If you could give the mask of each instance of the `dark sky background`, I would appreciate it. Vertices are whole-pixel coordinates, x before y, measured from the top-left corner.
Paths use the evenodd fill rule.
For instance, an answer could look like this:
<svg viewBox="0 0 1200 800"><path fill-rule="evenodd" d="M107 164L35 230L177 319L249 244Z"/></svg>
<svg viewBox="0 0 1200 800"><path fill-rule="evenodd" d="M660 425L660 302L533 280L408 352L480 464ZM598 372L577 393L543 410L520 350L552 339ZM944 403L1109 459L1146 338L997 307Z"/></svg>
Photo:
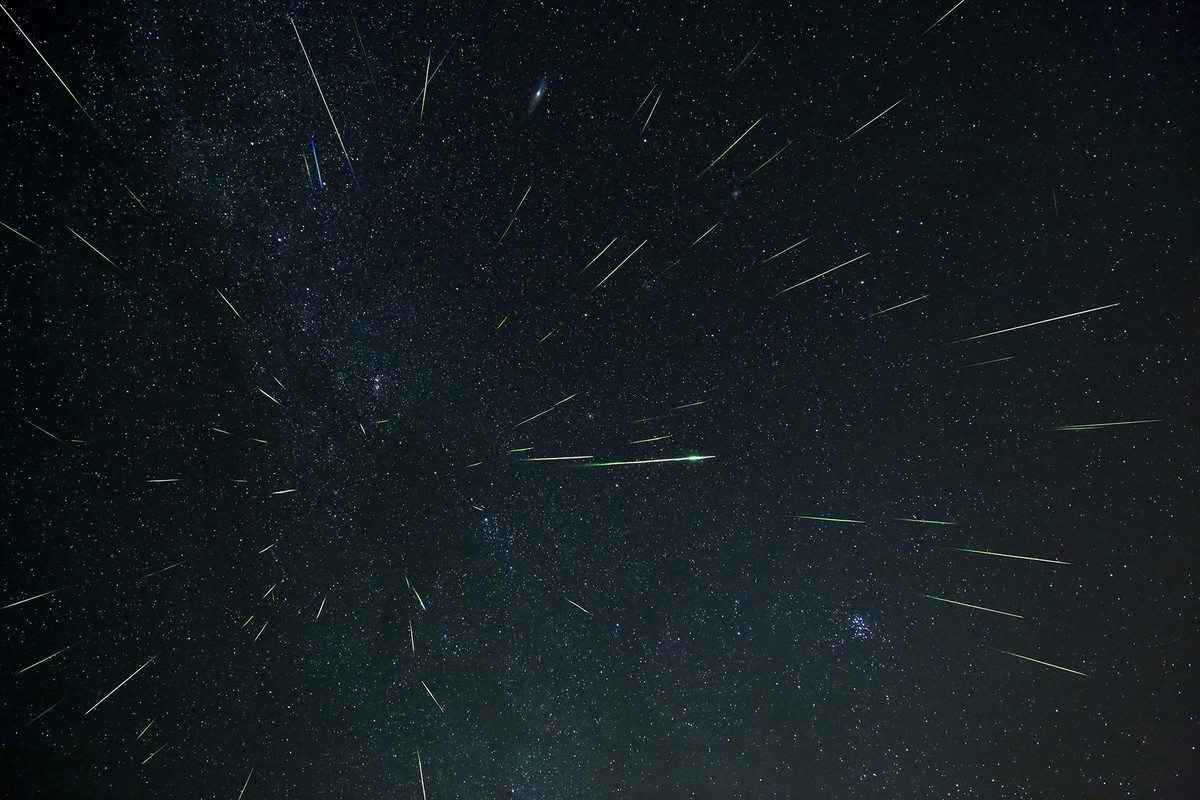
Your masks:
<svg viewBox="0 0 1200 800"><path fill-rule="evenodd" d="M953 2L667 4L653 3L70 3L5 0L4 7L78 99L86 115L9 18L0 19L0 252L3 258L0 616L0 787L11 798L1043 798L1196 797L1197 769L1197 366L1197 12L1186 3L964 3L928 31ZM347 152L343 151L288 16L292 14ZM1099 310L979 339L960 340L1090 309Z"/></svg>

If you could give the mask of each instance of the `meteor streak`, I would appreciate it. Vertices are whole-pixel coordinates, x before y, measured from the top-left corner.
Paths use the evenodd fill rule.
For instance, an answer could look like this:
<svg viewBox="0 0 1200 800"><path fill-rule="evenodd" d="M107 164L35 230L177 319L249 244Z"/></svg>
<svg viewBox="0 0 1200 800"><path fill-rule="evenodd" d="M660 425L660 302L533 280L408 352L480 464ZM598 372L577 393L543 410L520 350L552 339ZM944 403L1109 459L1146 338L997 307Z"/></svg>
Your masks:
<svg viewBox="0 0 1200 800"><path fill-rule="evenodd" d="M657 441L672 438L673 435L667 434L669 435L663 435L657 436L636 440L629 442L629 444L645 443Z"/></svg>
<svg viewBox="0 0 1200 800"><path fill-rule="evenodd" d="M319 83L312 64L302 40L293 17L289 17L289 21L292 25L316 86L324 107L328 115L352 175L357 186L357 178L354 172L352 164L340 133Z"/></svg>
<svg viewBox="0 0 1200 800"><path fill-rule="evenodd" d="M594 457L590 455L573 455L571 456L547 457L533 457L521 459L524 461L529 462L563 461L568 460L586 460Z"/></svg>
<svg viewBox="0 0 1200 800"><path fill-rule="evenodd" d="M579 393L575 393L559 401L549 408L522 421L513 426L515 428L532 421L545 414L548 413L558 406L570 400Z"/></svg>
<svg viewBox="0 0 1200 800"><path fill-rule="evenodd" d="M240 313L219 289L216 289L217 293L226 304L233 312L238 318L244 322L244 319Z"/></svg>
<svg viewBox="0 0 1200 800"><path fill-rule="evenodd" d="M128 677L102 698L93 706L83 713L89 714L112 695L130 681L135 676L153 661L157 655L150 659L138 668Z"/></svg>
<svg viewBox="0 0 1200 800"><path fill-rule="evenodd" d="M154 751L145 759L140 764L144 765L156 755L160 751L165 748L166 744L164 744Z"/></svg>
<svg viewBox="0 0 1200 800"><path fill-rule="evenodd" d="M928 297L930 295L926 294L919 297L914 298L895 305L872 313L866 316L865 318L871 318L906 306Z"/></svg>
<svg viewBox="0 0 1200 800"><path fill-rule="evenodd" d="M569 598L564 597L569 603L585 613L591 616L591 612L586 609L579 604Z"/></svg>
<svg viewBox="0 0 1200 800"><path fill-rule="evenodd" d="M788 141L784 146L742 179L742 181L748 180L786 150L792 142Z"/></svg>
<svg viewBox="0 0 1200 800"><path fill-rule="evenodd" d="M280 495L297 492L298 490L294 488L289 488L287 489L279 490L271 492L272 495Z"/></svg>
<svg viewBox="0 0 1200 800"><path fill-rule="evenodd" d="M242 798L255 769L252 767L243 785L239 794L238 800L242 800Z"/></svg>
<svg viewBox="0 0 1200 800"><path fill-rule="evenodd" d="M740 136L716 158L697 176L697 180L705 174L714 166L748 134L764 117L760 117Z"/></svg>
<svg viewBox="0 0 1200 800"><path fill-rule="evenodd" d="M961 552L1024 560L1047 563L1061 564L1066 565L1072 565L1072 562L1043 558L1020 555L1008 554L1003 553L943 545L938 545L949 549Z"/></svg>
<svg viewBox="0 0 1200 800"><path fill-rule="evenodd" d="M587 265L581 270L579 274L583 273L605 253L619 237L614 237L614 239L607 244L603 249L599 251Z"/></svg>
<svg viewBox="0 0 1200 800"><path fill-rule="evenodd" d="M519 211L526 199L532 187L531 183L515 208L510 222L500 237L499 241L501 243L511 228Z"/></svg>
<svg viewBox="0 0 1200 800"><path fill-rule="evenodd" d="M791 514L787 516L814 521L821 521L842 523L865 524L865 521L852 519L830 518L826 517Z"/></svg>
<svg viewBox="0 0 1200 800"><path fill-rule="evenodd" d="M602 467L647 464L677 462L691 462L705 460L714 458L716 456L692 455L684 457L665 458L623 461L597 462L582 465L588 467Z"/></svg>
<svg viewBox="0 0 1200 800"><path fill-rule="evenodd" d="M281 402L268 393L260 388L258 388L258 391L273 402L280 406L282 406Z"/></svg>
<svg viewBox="0 0 1200 800"><path fill-rule="evenodd" d="M106 255L93 245L85 238L80 234L68 226L67 227L68 230L81 241L113 267L124 273L126 271L117 265Z"/></svg>
<svg viewBox="0 0 1200 800"><path fill-rule="evenodd" d="M803 285L817 279L829 274L872 253L868 252L860 255L818 274L804 280L787 288L782 290L774 295L777 297Z"/></svg>
<svg viewBox="0 0 1200 800"><path fill-rule="evenodd" d="M423 768L419 748L416 751L418 763L419 774L423 800L427 800L425 784L423 773Z"/></svg>
<svg viewBox="0 0 1200 800"><path fill-rule="evenodd" d="M1084 673L1048 662L997 648L991 648L997 651L1014 657L1074 674L1086 677L1088 676Z"/></svg>
<svg viewBox="0 0 1200 800"><path fill-rule="evenodd" d="M930 31L951 14L966 1L964 0L959 0L959 2L957 3L941 16L920 35L922 37Z"/></svg>
<svg viewBox="0 0 1200 800"><path fill-rule="evenodd" d="M12 21L18 32L31 46L42 61L47 66L58 81L67 92L71 98L92 124L98 128L98 126L95 121L86 110L72 91L61 77L12 16L7 9L0 5L0 10L3 10L6 16Z"/></svg>
<svg viewBox="0 0 1200 800"><path fill-rule="evenodd" d="M662 93L661 89L653 104L640 132L644 134L645 131L661 98L663 91Z"/></svg>
<svg viewBox="0 0 1200 800"><path fill-rule="evenodd" d="M907 98L902 98L861 126L852 133L845 137L842 141L846 141L885 115Z"/></svg>
<svg viewBox="0 0 1200 800"><path fill-rule="evenodd" d="M761 43L760 39L743 58L739 63L729 74L726 80L730 80L741 68Z"/></svg>
<svg viewBox="0 0 1200 800"><path fill-rule="evenodd" d="M936 596L927 595L921 594L920 596L925 598L956 605L973 609L986 611L997 614L1020 619L1025 619L1020 615L984 607L965 603Z"/></svg>
<svg viewBox="0 0 1200 800"><path fill-rule="evenodd" d="M327 598L323 598L316 616L315 619L318 620L322 613L326 603Z"/></svg>
<svg viewBox="0 0 1200 800"><path fill-rule="evenodd" d="M708 229L693 241L689 247L693 247L697 244L703 239L717 227L719 226L720 222L715 223Z"/></svg>
<svg viewBox="0 0 1200 800"><path fill-rule="evenodd" d="M70 648L70 646L68 646L16 672L15 675L21 674L54 658L66 650Z"/></svg>
<svg viewBox="0 0 1200 800"><path fill-rule="evenodd" d="M645 240L640 244L627 256L590 291L594 291L601 286L625 263L649 241Z"/></svg>
<svg viewBox="0 0 1200 800"><path fill-rule="evenodd" d="M162 484L173 483L181 481L181 478L163 478L159 479L148 479L145 483L154 484Z"/></svg>
<svg viewBox="0 0 1200 800"><path fill-rule="evenodd" d="M156 718L154 718L149 722L135 738L135 741L139 740L153 724Z"/></svg>
<svg viewBox="0 0 1200 800"><path fill-rule="evenodd" d="M29 597L6 605L0 608L0 610L4 610L53 594L60 590L56 589L38 594Z"/></svg>
<svg viewBox="0 0 1200 800"><path fill-rule="evenodd" d="M934 520L918 518L892 518L893 520L934 525L957 525L956 522Z"/></svg>
<svg viewBox="0 0 1200 800"><path fill-rule="evenodd" d="M4 228L37 247L42 247L19 231L0 221L0 226L4 227Z"/></svg>
<svg viewBox="0 0 1200 800"><path fill-rule="evenodd" d="M788 252L809 240L812 236L808 236L769 257L762 262L764 264Z"/></svg>
<svg viewBox="0 0 1200 800"><path fill-rule="evenodd" d="M432 51L431 49L427 55L427 62L423 87L421 98L421 103L419 120L423 122L423 116L425 108L427 93L427 89L430 78L430 72Z"/></svg>
<svg viewBox="0 0 1200 800"><path fill-rule="evenodd" d="M61 443L66 443L62 439L24 417L20 415L15 415L19 419L53 439Z"/></svg>
<svg viewBox="0 0 1200 800"><path fill-rule="evenodd" d="M319 161L315 145L315 137L311 141L312 153L314 157L314 163L316 170L318 182L318 188L325 189L319 166Z"/></svg>
<svg viewBox="0 0 1200 800"><path fill-rule="evenodd" d="M444 708L433 694L425 682L422 680L421 682L426 691L442 713L446 713L445 712Z"/></svg>
<svg viewBox="0 0 1200 800"><path fill-rule="evenodd" d="M1010 356L978 362L977 362L963 366L962 369L1003 362L1015 358L1015 356Z"/></svg>
<svg viewBox="0 0 1200 800"><path fill-rule="evenodd" d="M1162 419L1143 419L1141 420L1120 421L1103 423L1077 424L1052 427L1047 429L1051 431L1073 431L1088 430L1118 426L1154 423L1166 421Z"/></svg>
<svg viewBox="0 0 1200 800"><path fill-rule="evenodd" d="M955 344L979 339L1056 321L1086 314L1120 305L1119 302L1102 306L1062 315L991 332L952 341L950 344Z"/></svg>

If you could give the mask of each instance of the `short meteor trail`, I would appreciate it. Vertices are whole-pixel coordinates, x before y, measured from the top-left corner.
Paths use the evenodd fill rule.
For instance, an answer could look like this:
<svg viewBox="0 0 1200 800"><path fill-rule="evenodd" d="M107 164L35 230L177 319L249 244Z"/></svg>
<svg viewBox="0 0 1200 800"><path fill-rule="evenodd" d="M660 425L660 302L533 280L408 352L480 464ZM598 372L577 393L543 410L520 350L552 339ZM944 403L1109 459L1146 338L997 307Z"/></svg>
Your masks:
<svg viewBox="0 0 1200 800"><path fill-rule="evenodd" d="M306 175L308 179L311 187L312 183L312 173L311 168L308 162L307 155L302 153L302 158L304 162L306 169ZM315 139L314 141L314 151L315 149Z"/></svg>
<svg viewBox="0 0 1200 800"><path fill-rule="evenodd" d="M609 273L598 283L593 287L591 291L594 291L601 286L635 254L649 241L645 240L640 244L628 255Z"/></svg>
<svg viewBox="0 0 1200 800"><path fill-rule="evenodd" d="M39 247L42 247L25 235L16 229L0 221L0 226L1 226L33 245Z"/></svg>
<svg viewBox="0 0 1200 800"><path fill-rule="evenodd" d="M426 691L442 713L446 713L444 707L443 707L423 680L421 682Z"/></svg>
<svg viewBox="0 0 1200 800"><path fill-rule="evenodd" d="M559 401L549 408L522 421L513 426L515 428L525 424L553 410L553 409L577 396L578 392L573 394Z"/></svg>
<svg viewBox="0 0 1200 800"><path fill-rule="evenodd" d="M38 594L29 597L0 607L0 610L4 610L10 608L53 594L60 590L56 589Z"/></svg>
<svg viewBox="0 0 1200 800"><path fill-rule="evenodd" d="M292 25L305 58L308 65L315 84L323 104L328 115L352 175L357 186L357 178L354 172L352 164L340 133L319 83L312 64L302 40L293 17L289 17L289 21Z"/></svg>
<svg viewBox="0 0 1200 800"><path fill-rule="evenodd" d="M26 723L27 726L32 724L47 714L59 705L65 699L65 697L57 701L45 710L40 713Z"/></svg>
<svg viewBox="0 0 1200 800"><path fill-rule="evenodd" d="M361 48L363 53L364 61L367 67L369 76L373 85L375 86L377 93L379 93L379 88L372 70L369 57L361 36L356 20L352 13L352 22Z"/></svg>
<svg viewBox="0 0 1200 800"><path fill-rule="evenodd" d="M48 661L49 661L68 649L70 649L70 646L63 648L56 652L14 673L16 675L21 674Z"/></svg>
<svg viewBox="0 0 1200 800"><path fill-rule="evenodd" d="M902 98L861 126L852 133L845 137L842 141L846 141L885 115L897 106L907 98Z"/></svg>
<svg viewBox="0 0 1200 800"><path fill-rule="evenodd" d="M644 133L662 96L663 93L660 89L659 93L654 102L640 132L640 133Z"/></svg>
<svg viewBox="0 0 1200 800"><path fill-rule="evenodd" d="M1076 424L1053 427L1046 429L1052 431L1074 431L1089 430L1119 426L1155 423L1166 421L1163 419L1144 419L1140 420L1118 421L1112 422L1084 424Z"/></svg>
<svg viewBox="0 0 1200 800"><path fill-rule="evenodd" d="M430 72L432 51L431 48L427 56L427 61L421 99L420 115L419 120L423 122L423 116L426 104L427 90L430 78Z"/></svg>
<svg viewBox="0 0 1200 800"><path fill-rule="evenodd" d="M271 544L258 551L258 555L266 552L275 546L275 542Z"/></svg>
<svg viewBox="0 0 1200 800"><path fill-rule="evenodd" d="M709 401L707 400L702 400L688 403L673 407L671 410L680 410L688 408L695 407L705 404Z"/></svg>
<svg viewBox="0 0 1200 800"><path fill-rule="evenodd" d="M738 72L761 43L760 39L743 58L739 63L729 74L726 79L728 81Z"/></svg>
<svg viewBox="0 0 1200 800"><path fill-rule="evenodd" d="M71 98L92 124L98 128L97 124L65 82L12 16L1 4L0 8L15 26L18 32L31 46L42 61L48 67L60 84L67 92Z"/></svg>
<svg viewBox="0 0 1200 800"><path fill-rule="evenodd" d="M843 523L861 524L865 524L865 521L861 520L836 518L832 518L817 516L790 514L791 517L813 521L819 521Z"/></svg>
<svg viewBox="0 0 1200 800"><path fill-rule="evenodd" d="M67 226L68 230L81 241L113 267L123 273L126 271L117 265L106 255L93 245L85 238L73 229Z"/></svg>
<svg viewBox="0 0 1200 800"><path fill-rule="evenodd" d="M315 619L318 620L322 613L326 603L327 598L323 598L316 616Z"/></svg>
<svg viewBox="0 0 1200 800"><path fill-rule="evenodd" d="M154 718L149 722L135 738L135 741L139 740L149 729L153 724L156 718Z"/></svg>
<svg viewBox="0 0 1200 800"><path fill-rule="evenodd" d="M250 623L253 619L255 615L251 614L243 624L242 629L246 628Z"/></svg>
<svg viewBox="0 0 1200 800"><path fill-rule="evenodd" d="M710 233L717 227L719 226L720 222L715 223L708 229L693 241L689 247L689 248L693 247L706 237Z"/></svg>
<svg viewBox="0 0 1200 800"><path fill-rule="evenodd" d="M657 436L636 440L629 442L629 444L647 443L671 438L674 436L669 434L667 435L663 435Z"/></svg>
<svg viewBox="0 0 1200 800"><path fill-rule="evenodd" d="M569 456L549 457L531 457L522 459L523 461L530 462L545 462L556 461L579 460L586 460L594 457L590 455L573 455Z"/></svg>
<svg viewBox="0 0 1200 800"><path fill-rule="evenodd" d="M226 435L233 435L228 431L220 428L212 427L211 430Z"/></svg>
<svg viewBox="0 0 1200 800"><path fill-rule="evenodd" d="M182 566L185 562L178 562L174 564L147 574L140 577L139 580L143 580L166 572L177 567Z"/></svg>
<svg viewBox="0 0 1200 800"><path fill-rule="evenodd" d="M789 147L792 142L788 141L784 146L742 179L744 181L752 177L785 151Z"/></svg>
<svg viewBox="0 0 1200 800"><path fill-rule="evenodd" d="M126 185L122 184L133 198L143 210L149 213L150 211L141 200L135 192Z"/></svg>
<svg viewBox="0 0 1200 800"><path fill-rule="evenodd" d="M498 330L508 321L509 317L509 315L505 315L505 316L496 327L496 330Z"/></svg>
<svg viewBox="0 0 1200 800"><path fill-rule="evenodd" d="M550 336L557 331L557 328L554 328L539 340L538 344L544 343Z"/></svg>
<svg viewBox="0 0 1200 800"><path fill-rule="evenodd" d="M959 2L957 3L940 17L931 25L920 34L921 38L925 35L956 10L960 6L966 1L964 0L959 0Z"/></svg>
<svg viewBox="0 0 1200 800"><path fill-rule="evenodd" d="M782 290L774 295L777 297L792 290L831 273L836 270L852 263L871 254L872 253L868 252L855 257L823 272L806 279Z"/></svg>
<svg viewBox="0 0 1200 800"><path fill-rule="evenodd" d="M619 237L614 237L614 239L610 242L594 256L592 260L581 270L579 274L583 273L605 253Z"/></svg>
<svg viewBox="0 0 1200 800"><path fill-rule="evenodd" d="M163 484L179 482L183 479L179 478L161 478L159 479L150 479L146 480L146 483L153 484Z"/></svg>
<svg viewBox="0 0 1200 800"><path fill-rule="evenodd" d="M691 462L705 460L715 458L715 456L693 455L691 456L667 458L621 461L599 462L584 464L585 467L602 467L677 462Z"/></svg>
<svg viewBox="0 0 1200 800"><path fill-rule="evenodd" d="M990 648L997 651L1014 657L1074 674L1087 677L1087 674L1071 669L1048 662L1039 660L1031 657L996 648Z"/></svg>
<svg viewBox="0 0 1200 800"><path fill-rule="evenodd" d="M237 317L244 322L244 319L240 313L232 304L221 291L220 289L215 289L215 290L221 298Z"/></svg>
<svg viewBox="0 0 1200 800"><path fill-rule="evenodd" d="M657 88L657 84L654 84L643 100L635 110L633 116L637 115L645 104L654 93Z"/></svg>
<svg viewBox="0 0 1200 800"><path fill-rule="evenodd" d="M325 188L323 182L319 165L319 161L315 145L315 137L311 141L312 152L314 159L314 164L316 169L318 184L318 188L323 189ZM307 160L306 165L307 167Z"/></svg>
<svg viewBox="0 0 1200 800"><path fill-rule="evenodd" d="M943 545L938 545L944 548L961 552L1024 560L1037 562L1067 565L1072 565L1072 562L1036 557L1003 553Z"/></svg>
<svg viewBox="0 0 1200 800"><path fill-rule="evenodd" d="M162 744L159 748L152 752L149 756L140 763L144 765L150 760L159 752L166 747L166 744Z"/></svg>
<svg viewBox="0 0 1200 800"><path fill-rule="evenodd" d="M89 714L112 695L130 681L134 677L154 660L158 656L153 656L146 662L137 669L128 677L102 698L93 706L83 713Z"/></svg>
<svg viewBox="0 0 1200 800"><path fill-rule="evenodd" d="M1020 619L1025 619L1020 615L984 607L965 603L936 596L921 594L919 596L938 601L972 609L981 610L997 614Z"/></svg>
<svg viewBox="0 0 1200 800"><path fill-rule="evenodd" d="M574 601L564 596L564 597L569 603L585 613L591 616L591 612Z"/></svg>
<svg viewBox="0 0 1200 800"><path fill-rule="evenodd" d="M908 300L895 305L867 315L864 319L867 319L890 312L927 298L930 295L926 294L909 300Z"/></svg>
<svg viewBox="0 0 1200 800"><path fill-rule="evenodd" d="M1015 358L1015 356L1009 356L1000 358L977 362L963 366L962 369L1002 362Z"/></svg>
<svg viewBox="0 0 1200 800"><path fill-rule="evenodd" d="M433 80L436 76L445 60L462 34L456 34L450 45L439 61L438 65L434 67L422 89L414 99L405 115L405 118L419 102L423 104L425 98L428 82Z"/></svg>
<svg viewBox="0 0 1200 800"><path fill-rule="evenodd" d="M415 639L412 622L409 619L408 625L408 629L410 636L410 646L413 653L415 653Z"/></svg>
<svg viewBox="0 0 1200 800"><path fill-rule="evenodd" d="M298 490L294 488L289 488L287 489L279 490L271 492L272 495L282 495L297 492Z"/></svg>
<svg viewBox="0 0 1200 800"><path fill-rule="evenodd" d="M271 395L265 391L258 387L258 391L273 402L282 407L282 403Z"/></svg>
<svg viewBox="0 0 1200 800"><path fill-rule="evenodd" d="M254 641L257 642L260 637L269 623L269 622L264 622L262 626L259 631L254 638Z"/></svg>
<svg viewBox="0 0 1200 800"><path fill-rule="evenodd" d="M423 772L423 768L419 748L418 748L416 752L418 764L419 774L423 800L427 800L426 790Z"/></svg>
<svg viewBox="0 0 1200 800"><path fill-rule="evenodd" d="M252 767L243 785L239 794L238 800L242 800L242 798L255 769Z"/></svg>
<svg viewBox="0 0 1200 800"><path fill-rule="evenodd" d="M531 183L514 210L510 222L502 234L498 243L502 242L514 223L516 216L526 199L532 187Z"/></svg>
<svg viewBox="0 0 1200 800"><path fill-rule="evenodd" d="M265 599L271 594L278 584L277 583L272 585L262 597L261 599Z"/></svg>
<svg viewBox="0 0 1200 800"><path fill-rule="evenodd" d="M925 519L919 518L892 518L892 520L933 525L940 525L944 526L957 525L957 522Z"/></svg>
<svg viewBox="0 0 1200 800"><path fill-rule="evenodd" d="M61 443L66 443L62 439L24 417L18 414L17 418L49 437Z"/></svg>
<svg viewBox="0 0 1200 800"><path fill-rule="evenodd" d="M1119 302L1102 306L1062 315L991 332L952 341L950 344L955 344L979 339L1014 331L1047 323L1082 315L1118 306Z"/></svg>
<svg viewBox="0 0 1200 800"><path fill-rule="evenodd" d="M719 155L697 176L697 180L705 174L714 166L747 135L750 131L760 123L764 117L760 117L740 136L728 147Z"/></svg>
<svg viewBox="0 0 1200 800"><path fill-rule="evenodd" d="M812 238L811 236L807 236L793 244L769 257L762 262L764 264L780 256L785 254L795 248L804 243Z"/></svg>

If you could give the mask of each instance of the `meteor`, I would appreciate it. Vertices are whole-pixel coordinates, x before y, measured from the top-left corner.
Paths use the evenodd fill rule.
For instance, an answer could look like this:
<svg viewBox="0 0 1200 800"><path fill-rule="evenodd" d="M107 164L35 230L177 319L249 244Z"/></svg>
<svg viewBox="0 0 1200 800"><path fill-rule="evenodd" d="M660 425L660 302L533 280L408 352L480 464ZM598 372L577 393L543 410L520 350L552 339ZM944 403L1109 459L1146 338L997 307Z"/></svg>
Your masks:
<svg viewBox="0 0 1200 800"><path fill-rule="evenodd" d="M813 521L819 521L843 523L861 524L865 524L865 521L852 519L832 518L817 516L800 515L794 514L789 514L791 517Z"/></svg>
<svg viewBox="0 0 1200 800"><path fill-rule="evenodd" d="M809 240L812 236L808 236L769 257L762 262L764 264L788 252Z"/></svg>
<svg viewBox="0 0 1200 800"><path fill-rule="evenodd" d="M0 610L4 610L53 594L60 589L56 589L31 596L27 598L0 607Z"/></svg>
<svg viewBox="0 0 1200 800"><path fill-rule="evenodd" d="M591 616L591 612L574 601L564 596L564 597L569 603L585 613Z"/></svg>
<svg viewBox="0 0 1200 800"><path fill-rule="evenodd" d="M698 179L708 172L714 166L731 150L755 127L766 117L760 117L740 136L708 165L697 177Z"/></svg>
<svg viewBox="0 0 1200 800"><path fill-rule="evenodd" d="M806 279L782 290L774 295L777 297L803 285L817 279L829 274L838 269L854 262L871 254L872 253L868 252L855 257L823 272Z"/></svg>
<svg viewBox="0 0 1200 800"><path fill-rule="evenodd" d="M579 274L583 273L605 253L619 237L614 237L614 239L610 242L594 256L592 260L581 270Z"/></svg>
<svg viewBox="0 0 1200 800"><path fill-rule="evenodd" d="M19 231L0 221L0 226L1 226L28 242L40 248L41 246Z"/></svg>
<svg viewBox="0 0 1200 800"><path fill-rule="evenodd" d="M651 459L622 461L598 462L582 465L588 467L600 467L633 465L676 462L691 462L705 460L715 458L715 456L707 455L690 455L692 456L680 457Z"/></svg>
<svg viewBox="0 0 1200 800"><path fill-rule="evenodd" d="M128 677L102 698L93 706L83 713L89 714L112 695L130 681L134 677L154 660L157 655L150 659L138 668Z"/></svg>
<svg viewBox="0 0 1200 800"><path fill-rule="evenodd" d="M940 17L921 34L919 38L925 35L956 10L960 6L966 1L964 0L960 0L958 2Z"/></svg>
<svg viewBox="0 0 1200 800"><path fill-rule="evenodd" d="M425 682L423 681L424 680L420 681L427 692L433 701L437 706L442 713L446 713L445 712L444 708L433 694Z"/></svg>
<svg viewBox="0 0 1200 800"><path fill-rule="evenodd" d="M499 242L501 243L511 228L519 211L526 199L532 187L531 183L514 210L510 222L500 237Z"/></svg>
<svg viewBox="0 0 1200 800"><path fill-rule="evenodd" d="M1025 619L1020 615L984 607L965 603L936 596L920 594L919 596L938 601L978 610L981 610L997 614L1020 619Z"/></svg>
<svg viewBox="0 0 1200 800"><path fill-rule="evenodd" d="M1074 674L1087 677L1086 674L1078 671L1027 656L996 648L990 648L997 651L1014 657Z"/></svg>
<svg viewBox="0 0 1200 800"><path fill-rule="evenodd" d="M573 455L571 456L547 457L531 457L522 459L523 461L530 462L565 461L568 460L586 460L594 457L590 455Z"/></svg>
<svg viewBox="0 0 1200 800"><path fill-rule="evenodd" d="M903 307L919 301L930 296L926 294L909 300L908 300L887 308L872 313L863 318L868 319Z"/></svg>
<svg viewBox="0 0 1200 800"><path fill-rule="evenodd" d="M640 244L628 255L609 273L597 284L593 288L591 291L594 291L604 284L622 266L649 241L645 240Z"/></svg>
<svg viewBox="0 0 1200 800"><path fill-rule="evenodd" d="M934 520L917 518L892 518L892 520L933 525L957 525L956 522Z"/></svg>
<svg viewBox="0 0 1200 800"><path fill-rule="evenodd" d="M219 289L215 289L221 298L230 308L237 317L244 322L244 319L240 313Z"/></svg>
<svg viewBox="0 0 1200 800"><path fill-rule="evenodd" d="M1110 427L1154 423L1163 422L1163 419L1144 419L1140 420L1121 421L1102 423L1080 424L1076 424L1053 427L1046 429L1052 431L1071 431L1090 430Z"/></svg>
<svg viewBox="0 0 1200 800"><path fill-rule="evenodd" d="M28 36L6 8L0 5L0 8L15 26L18 32L31 46L38 56L49 69L71 98L92 124L98 128L99 127L69 87Z"/></svg>
<svg viewBox="0 0 1200 800"><path fill-rule="evenodd" d="M519 427L551 411L558 406L570 400L579 393L575 393L559 401L549 408L522 421L516 424L514 427Z"/></svg>
<svg viewBox="0 0 1200 800"><path fill-rule="evenodd" d="M320 97L327 113L357 187L358 182L349 156L340 133L319 83L312 64L293 18L289 16L289 21L292 25L313 78Z"/></svg>
<svg viewBox="0 0 1200 800"><path fill-rule="evenodd" d="M661 98L663 92L660 89L659 93L654 102L640 132L640 133L644 134L645 131Z"/></svg>
<svg viewBox="0 0 1200 800"><path fill-rule="evenodd" d="M17 671L15 675L21 674L54 658L63 652L64 652L71 647L68 646L22 669Z"/></svg>
<svg viewBox="0 0 1200 800"><path fill-rule="evenodd" d="M113 267L125 274L125 270L117 265L106 255L93 245L85 238L80 234L68 226L67 228L70 232Z"/></svg>
<svg viewBox="0 0 1200 800"><path fill-rule="evenodd" d="M893 104L883 111L861 126L852 133L845 137L842 141L846 141L885 115L901 103L905 98L902 99Z"/></svg>
<svg viewBox="0 0 1200 800"><path fill-rule="evenodd" d="M258 391L273 402L280 406L282 406L281 402L268 393L260 388L258 388Z"/></svg>
<svg viewBox="0 0 1200 800"><path fill-rule="evenodd" d="M780 155L789 147L792 142L789 140L784 146L742 179L743 182L754 176L756 174L768 164Z"/></svg>
<svg viewBox="0 0 1200 800"><path fill-rule="evenodd" d="M991 332L952 341L950 344L955 344L979 339L1010 332L1047 323L1082 315L1118 306L1119 302L1102 306L1062 315Z"/></svg>
<svg viewBox="0 0 1200 800"><path fill-rule="evenodd" d="M1024 560L1047 563L1067 565L1072 565L1072 562L1043 558L1003 553L943 545L938 545L947 549L955 550L961 552Z"/></svg>

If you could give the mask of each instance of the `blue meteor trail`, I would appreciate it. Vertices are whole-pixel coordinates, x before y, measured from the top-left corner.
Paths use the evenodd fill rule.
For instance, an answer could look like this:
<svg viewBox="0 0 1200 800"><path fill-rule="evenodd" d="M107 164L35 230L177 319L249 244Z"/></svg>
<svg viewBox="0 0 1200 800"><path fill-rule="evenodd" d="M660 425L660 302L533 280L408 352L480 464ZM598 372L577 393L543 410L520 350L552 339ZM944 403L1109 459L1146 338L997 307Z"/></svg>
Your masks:
<svg viewBox="0 0 1200 800"><path fill-rule="evenodd" d="M321 176L317 154L315 147L315 138L313 138L311 143L312 149L312 153L314 157L314 163L316 167L319 188L324 188L324 185Z"/></svg>

